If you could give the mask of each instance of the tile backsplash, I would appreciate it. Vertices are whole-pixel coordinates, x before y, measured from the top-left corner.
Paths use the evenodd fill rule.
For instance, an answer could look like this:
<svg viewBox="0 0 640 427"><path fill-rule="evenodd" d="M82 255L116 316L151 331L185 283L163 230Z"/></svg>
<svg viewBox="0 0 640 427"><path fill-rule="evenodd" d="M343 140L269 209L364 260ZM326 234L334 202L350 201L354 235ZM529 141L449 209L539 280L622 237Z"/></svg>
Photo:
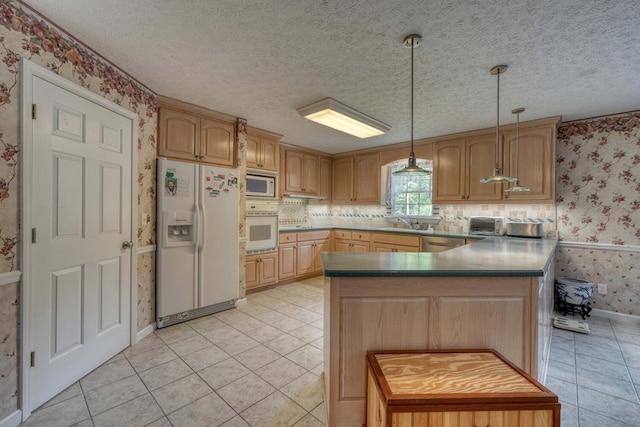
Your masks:
<svg viewBox="0 0 640 427"><path fill-rule="evenodd" d="M295 200L286 200L280 205L279 214L279 225L284 226L322 226L391 227L390 223L384 219L389 213L387 206L373 205L324 205L297 199ZM441 222L432 228L439 231L466 232L468 228L468 217L473 216L502 216L513 221L534 222L543 224L543 230L547 235L556 233L556 210L554 204L525 204L519 205L507 204L470 204L466 205L438 205Z"/></svg>

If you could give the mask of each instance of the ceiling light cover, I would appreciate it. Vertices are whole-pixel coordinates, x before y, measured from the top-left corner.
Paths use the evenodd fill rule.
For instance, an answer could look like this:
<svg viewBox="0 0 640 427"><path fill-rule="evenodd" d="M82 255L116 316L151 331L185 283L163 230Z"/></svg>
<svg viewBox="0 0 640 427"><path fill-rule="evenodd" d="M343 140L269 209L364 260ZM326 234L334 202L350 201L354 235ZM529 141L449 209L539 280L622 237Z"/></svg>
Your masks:
<svg viewBox="0 0 640 427"><path fill-rule="evenodd" d="M502 168L500 164L500 153L501 155L499 137L499 121L500 75L505 73L507 69L507 65L496 65L490 69L491 75L497 75L497 93L496 100L497 98L496 117L496 141L495 145L496 159L496 164L492 176L480 180L481 183L495 183L516 182L518 181L517 177L505 176L502 172Z"/></svg>
<svg viewBox="0 0 640 427"><path fill-rule="evenodd" d="M384 134L390 130L391 126L377 120L331 98L326 98L309 105L297 109L298 113L305 118L360 138L367 138Z"/></svg>
<svg viewBox="0 0 640 427"><path fill-rule="evenodd" d="M414 111L414 96L413 92L414 82L414 49L419 46L422 38L419 34L411 34L404 38L403 45L411 49L411 134L410 151L408 161L408 165L404 168L394 172L393 175L426 175L431 174L431 171L418 167L416 161L414 150L414 125L413 121Z"/></svg>

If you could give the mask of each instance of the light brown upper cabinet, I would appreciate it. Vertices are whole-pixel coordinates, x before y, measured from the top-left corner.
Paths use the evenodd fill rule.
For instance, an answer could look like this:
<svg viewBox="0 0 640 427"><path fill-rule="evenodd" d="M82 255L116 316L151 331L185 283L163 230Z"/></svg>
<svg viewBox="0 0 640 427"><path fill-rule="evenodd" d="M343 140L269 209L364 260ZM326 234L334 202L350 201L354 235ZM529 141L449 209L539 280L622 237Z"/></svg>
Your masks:
<svg viewBox="0 0 640 427"><path fill-rule="evenodd" d="M325 157L321 157L320 162L320 175L319 196L323 197L324 203L331 203L332 199L332 162L331 158Z"/></svg>
<svg viewBox="0 0 640 427"><path fill-rule="evenodd" d="M480 179L491 174L495 166L495 135L487 134L471 137L435 142L434 151L433 197L434 203L449 202L464 202L501 200L501 185L489 184L481 184Z"/></svg>
<svg viewBox="0 0 640 427"><path fill-rule="evenodd" d="M167 98L162 98L159 102L158 133L158 155L162 157L233 167L235 166L236 152L236 125L232 117Z"/></svg>
<svg viewBox="0 0 640 427"><path fill-rule="evenodd" d="M539 127L520 129L519 136L519 143L517 148L518 156L516 160L516 131L508 132L503 135L504 146L505 172L513 176L517 175L522 186L528 187L532 190L528 192L505 192L505 198L511 201L522 200L544 200L553 201L555 196L555 151L556 125L548 125Z"/></svg>
<svg viewBox="0 0 640 427"><path fill-rule="evenodd" d="M320 156L287 149L285 152L285 195L288 193L296 193L316 196L319 194L320 174Z"/></svg>
<svg viewBox="0 0 640 427"><path fill-rule="evenodd" d="M470 132L451 139L436 141L433 148L434 157L433 190L433 204L446 203L511 202L526 201L553 202L555 189L555 152L556 130L561 117L553 117L521 124L518 148L518 176L522 185L531 188L532 192L512 193L504 192L508 184L481 184L480 179L491 175L495 166L495 132L489 130ZM500 145L502 153L501 165L506 175L515 175L515 145L516 138L515 125L508 125L500 133Z"/></svg>
<svg viewBox="0 0 640 427"><path fill-rule="evenodd" d="M380 166L379 153L369 153L365 154L357 155L333 159L332 203L337 204L351 204L355 203L364 204L375 204L379 203L380 193Z"/></svg>
<svg viewBox="0 0 640 427"><path fill-rule="evenodd" d="M248 127L247 140L247 151L246 156L248 168L261 169L273 171L277 172L279 164L279 140L282 136L277 134L255 128Z"/></svg>

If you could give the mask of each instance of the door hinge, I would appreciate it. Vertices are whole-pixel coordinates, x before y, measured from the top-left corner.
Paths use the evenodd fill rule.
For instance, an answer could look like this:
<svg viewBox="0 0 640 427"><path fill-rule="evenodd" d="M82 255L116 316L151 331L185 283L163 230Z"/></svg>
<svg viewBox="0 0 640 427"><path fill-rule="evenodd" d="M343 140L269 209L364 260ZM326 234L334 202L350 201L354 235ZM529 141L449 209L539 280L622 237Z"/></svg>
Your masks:
<svg viewBox="0 0 640 427"><path fill-rule="evenodd" d="M35 353L33 350L30 354L30 365L31 367L35 367Z"/></svg>
<svg viewBox="0 0 640 427"><path fill-rule="evenodd" d="M37 114L37 106L36 104L32 104L32 119L34 119L35 121Z"/></svg>
<svg viewBox="0 0 640 427"><path fill-rule="evenodd" d="M36 228L32 228L32 243L36 243L36 234L37 234L36 230L37 230Z"/></svg>

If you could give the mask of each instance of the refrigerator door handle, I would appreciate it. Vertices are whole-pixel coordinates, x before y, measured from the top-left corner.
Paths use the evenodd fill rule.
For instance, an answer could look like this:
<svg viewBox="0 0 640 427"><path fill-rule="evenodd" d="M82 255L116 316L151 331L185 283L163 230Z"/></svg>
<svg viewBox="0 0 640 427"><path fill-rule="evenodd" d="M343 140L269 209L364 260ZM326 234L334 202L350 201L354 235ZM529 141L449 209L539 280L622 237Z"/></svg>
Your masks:
<svg viewBox="0 0 640 427"><path fill-rule="evenodd" d="M204 206L203 203L199 203L197 208L199 229L198 232L198 242L197 240L198 251L201 251L204 247L205 224L204 218L205 218Z"/></svg>

